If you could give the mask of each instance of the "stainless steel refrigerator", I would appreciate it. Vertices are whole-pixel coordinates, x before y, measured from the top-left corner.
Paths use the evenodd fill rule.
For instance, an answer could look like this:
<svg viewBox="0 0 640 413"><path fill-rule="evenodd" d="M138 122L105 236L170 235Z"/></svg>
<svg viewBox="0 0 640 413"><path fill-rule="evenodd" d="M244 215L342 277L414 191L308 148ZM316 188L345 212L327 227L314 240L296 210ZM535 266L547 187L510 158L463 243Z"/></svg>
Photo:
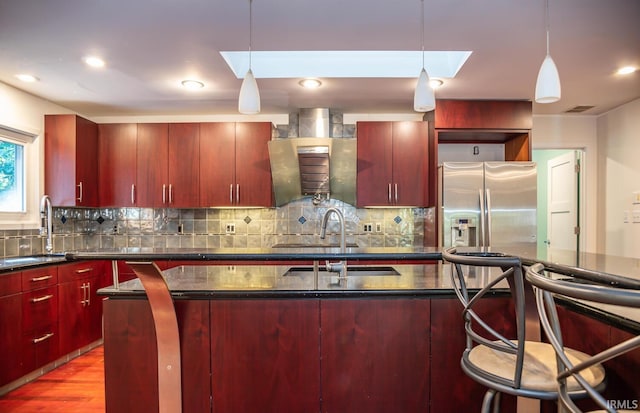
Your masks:
<svg viewBox="0 0 640 413"><path fill-rule="evenodd" d="M529 245L536 245L537 172L535 162L445 162L439 168L439 195L440 247L457 246L474 246L487 247Z"/></svg>

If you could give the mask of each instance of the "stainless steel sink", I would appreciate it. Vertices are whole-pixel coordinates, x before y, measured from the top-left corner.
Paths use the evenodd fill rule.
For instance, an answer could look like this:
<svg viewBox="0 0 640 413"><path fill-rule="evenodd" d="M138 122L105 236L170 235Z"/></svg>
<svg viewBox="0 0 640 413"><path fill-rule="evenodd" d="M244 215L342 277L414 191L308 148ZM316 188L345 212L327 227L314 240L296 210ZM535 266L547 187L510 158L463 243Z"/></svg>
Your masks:
<svg viewBox="0 0 640 413"><path fill-rule="evenodd" d="M314 244L292 243L280 243L278 244L274 244L271 248L340 248L340 244ZM357 248L358 245L354 243L347 243L346 246L348 248Z"/></svg>
<svg viewBox="0 0 640 413"><path fill-rule="evenodd" d="M354 266L347 266L347 276L400 276L400 273L395 268L386 266ZM290 267L282 276L295 276L302 277L314 274L314 266L301 266L299 267ZM324 276L329 275L337 275L336 273L328 272L322 265L318 270L318 275Z"/></svg>

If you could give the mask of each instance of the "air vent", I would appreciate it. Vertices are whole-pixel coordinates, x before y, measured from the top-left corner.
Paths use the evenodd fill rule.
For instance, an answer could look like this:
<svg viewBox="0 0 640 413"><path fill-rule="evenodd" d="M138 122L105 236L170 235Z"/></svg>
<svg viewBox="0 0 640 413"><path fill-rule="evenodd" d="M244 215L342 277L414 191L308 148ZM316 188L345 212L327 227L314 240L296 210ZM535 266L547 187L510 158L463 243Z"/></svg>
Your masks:
<svg viewBox="0 0 640 413"><path fill-rule="evenodd" d="M300 174L301 188L302 195L330 194L330 179L329 146L316 146L314 147L298 147L298 158Z"/></svg>
<svg viewBox="0 0 640 413"><path fill-rule="evenodd" d="M584 105L578 105L580 106L576 106L566 111L565 113L580 113L586 111L595 107L596 106Z"/></svg>

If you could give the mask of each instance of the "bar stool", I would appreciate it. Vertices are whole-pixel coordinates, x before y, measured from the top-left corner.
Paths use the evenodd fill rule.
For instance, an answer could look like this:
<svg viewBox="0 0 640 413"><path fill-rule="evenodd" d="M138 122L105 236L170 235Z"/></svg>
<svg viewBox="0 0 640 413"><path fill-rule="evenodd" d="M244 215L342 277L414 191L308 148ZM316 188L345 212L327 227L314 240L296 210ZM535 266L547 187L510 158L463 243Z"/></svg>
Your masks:
<svg viewBox="0 0 640 413"><path fill-rule="evenodd" d="M588 370L594 366L624 354L632 350L640 347L640 335L630 338L584 360L574 359L563 346L561 328L556 307L558 300L586 300L590 302L640 308L640 290L631 290L613 286L579 282L575 279L554 279L544 274L544 265L536 264L527 269L526 278L534 287L536 299L541 325L559 360L557 379L560 404L570 413L578 413L582 412L571 399L569 392L576 385L580 386L595 403L602 409L596 412L629 412L637 410L616 410L617 406L606 400L588 379L589 375ZM637 399L637 394L635 394L629 399Z"/></svg>
<svg viewBox="0 0 640 413"><path fill-rule="evenodd" d="M442 259L452 264L451 279L453 288L463 306L463 315L466 338L466 346L461 358L461 366L466 375L487 388L482 405L482 412L500 411L500 394L505 393L520 397L542 400L558 400L556 377L557 368L555 351L550 344L526 339L526 328L525 285L520 258L488 253L473 253L465 254L457 253L455 247L442 251ZM516 329L515 337L506 337L497 325L492 325L491 321L481 317L473 308L486 295L491 293L496 285L507 280L514 305ZM490 278L476 293L468 288L466 278L471 270L478 272L485 267L491 274ZM604 369L599 364L591 367L585 375L593 387L602 386L604 381ZM567 389L570 397L585 397L585 391L576 384ZM581 352L566 349L576 360L586 360L589 356Z"/></svg>

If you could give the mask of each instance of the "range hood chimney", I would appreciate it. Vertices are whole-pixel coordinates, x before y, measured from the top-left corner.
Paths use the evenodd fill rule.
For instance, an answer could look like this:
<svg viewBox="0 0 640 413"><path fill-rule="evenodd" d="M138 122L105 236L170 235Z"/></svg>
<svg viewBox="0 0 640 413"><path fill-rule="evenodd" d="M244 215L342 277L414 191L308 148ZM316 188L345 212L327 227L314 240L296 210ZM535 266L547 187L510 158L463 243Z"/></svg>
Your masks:
<svg viewBox="0 0 640 413"><path fill-rule="evenodd" d="M297 124L297 135L273 140L269 142L269 151L276 206L281 206L295 200L309 196L313 197L314 203L318 203L325 199L334 198L355 205L356 159L356 140L352 138L331 138L330 112L328 108L312 108L308 109L300 109L299 113L290 115L290 136L296 129L293 125Z"/></svg>

